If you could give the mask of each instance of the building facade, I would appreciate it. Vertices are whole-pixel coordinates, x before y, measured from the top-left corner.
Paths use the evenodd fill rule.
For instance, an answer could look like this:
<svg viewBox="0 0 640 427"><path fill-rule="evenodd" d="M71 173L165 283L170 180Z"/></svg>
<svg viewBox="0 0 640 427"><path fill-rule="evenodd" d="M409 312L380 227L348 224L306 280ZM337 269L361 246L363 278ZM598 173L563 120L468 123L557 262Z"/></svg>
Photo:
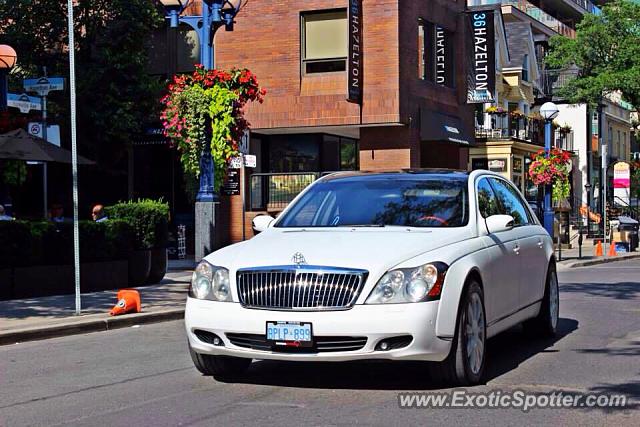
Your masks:
<svg viewBox="0 0 640 427"><path fill-rule="evenodd" d="M473 110L466 104L465 55L465 2L461 0L408 1L404 0L311 0L299 2L285 0L278 2L247 2L238 16L233 32L218 32L215 42L216 68L246 67L256 74L260 83L268 92L264 104L247 106L246 117L251 124L250 153L257 157L257 167L245 170L245 202L240 195L223 196L221 225L228 231L228 243L252 236L250 221L255 215L263 213L277 214L307 184L327 172L358 169L369 170L428 167L467 169L468 145L472 139ZM361 102L347 102L352 61L358 61L360 66ZM362 8L358 29L349 18L349 5ZM354 30L359 34L357 56L353 52Z"/></svg>

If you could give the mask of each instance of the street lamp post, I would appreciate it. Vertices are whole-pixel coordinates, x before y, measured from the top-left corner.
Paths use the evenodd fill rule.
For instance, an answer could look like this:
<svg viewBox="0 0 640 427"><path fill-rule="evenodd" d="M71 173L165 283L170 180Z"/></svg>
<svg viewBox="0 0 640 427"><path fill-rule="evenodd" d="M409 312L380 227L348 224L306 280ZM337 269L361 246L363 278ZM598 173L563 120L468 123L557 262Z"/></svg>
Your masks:
<svg viewBox="0 0 640 427"><path fill-rule="evenodd" d="M17 60L17 55L15 50L11 47L7 45L0 45L0 111L5 111L7 107L8 83L8 73L15 64Z"/></svg>
<svg viewBox="0 0 640 427"><path fill-rule="evenodd" d="M232 31L235 17L240 9L243 0L201 0L202 15L198 16L191 15L186 17L182 15L186 8L193 4L195 0L160 0L165 8L171 28L177 28L180 23L188 24L198 35L200 50L200 61L204 68L208 70L215 67L213 48L213 41L217 30L224 26L226 31ZM214 188L215 178L215 167L209 147L205 140L204 148L200 160L199 190L196 197L195 246L197 260L201 259L215 248L215 205L219 200Z"/></svg>
<svg viewBox="0 0 640 427"><path fill-rule="evenodd" d="M559 115L559 109L553 102L548 102L543 104L540 110L541 115L545 121L545 152L548 158L550 156L552 127L552 121ZM553 239L553 235L554 213L552 207L552 184L545 185L544 200L544 227Z"/></svg>

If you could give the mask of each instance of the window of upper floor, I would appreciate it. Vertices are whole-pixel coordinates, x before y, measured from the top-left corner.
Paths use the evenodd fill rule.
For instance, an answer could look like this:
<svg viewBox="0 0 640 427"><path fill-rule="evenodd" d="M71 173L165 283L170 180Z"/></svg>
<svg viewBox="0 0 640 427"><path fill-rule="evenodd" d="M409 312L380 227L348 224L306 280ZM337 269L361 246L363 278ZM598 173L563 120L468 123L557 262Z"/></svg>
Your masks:
<svg viewBox="0 0 640 427"><path fill-rule="evenodd" d="M529 55L525 54L523 58L522 73L522 80L526 82L529 82L529 71L530 67L529 62Z"/></svg>
<svg viewBox="0 0 640 427"><path fill-rule="evenodd" d="M455 87L454 71L455 65L453 48L454 34L438 25L419 18L418 21L418 78L422 80L449 87Z"/></svg>
<svg viewBox="0 0 640 427"><path fill-rule="evenodd" d="M312 74L332 72L344 72L347 68L348 46L348 33L347 10L336 10L301 13L301 44L302 70L303 74Z"/></svg>

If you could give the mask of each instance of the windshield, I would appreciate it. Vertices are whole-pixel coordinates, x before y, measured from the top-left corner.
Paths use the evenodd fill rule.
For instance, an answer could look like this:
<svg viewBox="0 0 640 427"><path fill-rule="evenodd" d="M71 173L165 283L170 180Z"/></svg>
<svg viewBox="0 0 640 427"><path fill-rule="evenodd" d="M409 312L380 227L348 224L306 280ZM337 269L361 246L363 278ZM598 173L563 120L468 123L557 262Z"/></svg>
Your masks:
<svg viewBox="0 0 640 427"><path fill-rule="evenodd" d="M331 227L352 226L371 227L380 226L441 227L457 227L466 225L468 218L467 179L459 177L415 178L409 179L395 175L390 176L357 177L317 182L277 221L276 227Z"/></svg>

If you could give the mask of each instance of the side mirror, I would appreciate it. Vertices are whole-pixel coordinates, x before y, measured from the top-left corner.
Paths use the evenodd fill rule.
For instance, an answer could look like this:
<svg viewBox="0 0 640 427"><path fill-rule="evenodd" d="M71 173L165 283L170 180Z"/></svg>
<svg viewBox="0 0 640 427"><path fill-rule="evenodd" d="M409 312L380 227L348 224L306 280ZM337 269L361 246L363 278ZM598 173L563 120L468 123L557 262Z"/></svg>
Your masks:
<svg viewBox="0 0 640 427"><path fill-rule="evenodd" d="M486 224L487 228L489 234L492 234L510 230L514 227L514 218L510 215L493 215L485 219Z"/></svg>
<svg viewBox="0 0 640 427"><path fill-rule="evenodd" d="M275 219L269 215L260 215L255 217L252 221L252 225L253 229L256 234L264 231L268 229Z"/></svg>

